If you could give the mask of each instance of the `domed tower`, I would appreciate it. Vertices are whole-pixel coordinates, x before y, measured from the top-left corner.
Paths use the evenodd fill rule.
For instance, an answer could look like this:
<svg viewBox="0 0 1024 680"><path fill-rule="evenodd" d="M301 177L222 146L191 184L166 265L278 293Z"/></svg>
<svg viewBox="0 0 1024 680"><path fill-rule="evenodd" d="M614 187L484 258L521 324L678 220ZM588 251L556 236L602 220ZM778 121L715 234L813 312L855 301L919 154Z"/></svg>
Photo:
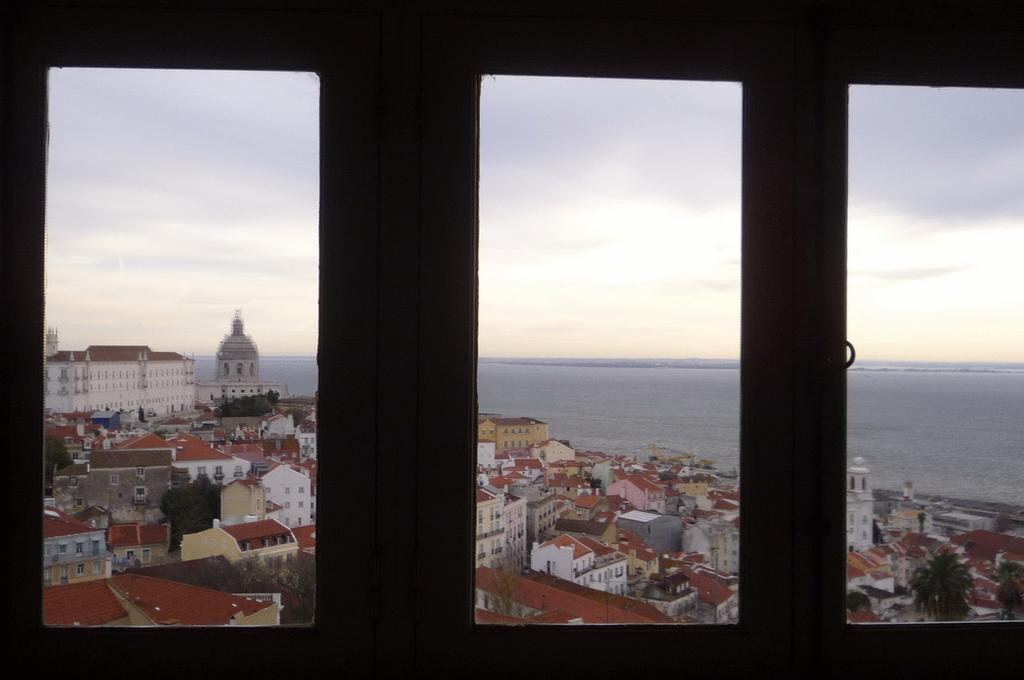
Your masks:
<svg viewBox="0 0 1024 680"><path fill-rule="evenodd" d="M229 382L248 383L259 382L259 355L257 347L250 337L244 333L244 324L240 310L236 310L231 325L231 333L224 337L217 350L217 372L215 380L221 383Z"/></svg>

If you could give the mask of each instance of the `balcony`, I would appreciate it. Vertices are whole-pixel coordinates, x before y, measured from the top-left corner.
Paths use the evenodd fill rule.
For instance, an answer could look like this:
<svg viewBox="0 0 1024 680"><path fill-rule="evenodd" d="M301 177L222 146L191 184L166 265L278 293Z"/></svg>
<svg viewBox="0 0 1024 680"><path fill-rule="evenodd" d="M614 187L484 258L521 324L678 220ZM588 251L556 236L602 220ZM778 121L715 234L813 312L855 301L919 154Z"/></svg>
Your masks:
<svg viewBox="0 0 1024 680"><path fill-rule="evenodd" d="M477 540L491 537L499 534L504 533L504 529L500 528L487 532L478 532L476 536Z"/></svg>
<svg viewBox="0 0 1024 680"><path fill-rule="evenodd" d="M220 472L215 472L217 473L214 473L213 477L215 481L220 482L224 477L224 473Z"/></svg>
<svg viewBox="0 0 1024 680"><path fill-rule="evenodd" d="M133 500L133 504L138 506L139 505L146 505L147 503L147 498L145 497L135 497Z"/></svg>

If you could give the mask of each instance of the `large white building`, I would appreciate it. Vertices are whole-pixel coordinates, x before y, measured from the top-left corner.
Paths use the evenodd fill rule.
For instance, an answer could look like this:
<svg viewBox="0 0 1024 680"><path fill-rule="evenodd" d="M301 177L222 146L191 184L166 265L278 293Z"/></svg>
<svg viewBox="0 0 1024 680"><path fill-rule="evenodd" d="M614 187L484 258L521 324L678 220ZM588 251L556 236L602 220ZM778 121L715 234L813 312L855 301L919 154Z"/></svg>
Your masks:
<svg viewBox="0 0 1024 680"><path fill-rule="evenodd" d="M281 392L279 383L261 380L259 354L256 344L244 331L244 324L240 310L236 310L231 326L231 332L224 336L217 350L215 375L211 381L196 383L195 398L204 401L220 401L266 393L271 390Z"/></svg>
<svg viewBox="0 0 1024 680"><path fill-rule="evenodd" d="M83 350L59 350L57 330L50 328L47 334L47 357L45 365L45 407L55 412L107 410L112 411L136 411L141 406L146 413L161 415L192 410L194 405L194 360L176 352L154 351L145 345L91 345Z"/></svg>

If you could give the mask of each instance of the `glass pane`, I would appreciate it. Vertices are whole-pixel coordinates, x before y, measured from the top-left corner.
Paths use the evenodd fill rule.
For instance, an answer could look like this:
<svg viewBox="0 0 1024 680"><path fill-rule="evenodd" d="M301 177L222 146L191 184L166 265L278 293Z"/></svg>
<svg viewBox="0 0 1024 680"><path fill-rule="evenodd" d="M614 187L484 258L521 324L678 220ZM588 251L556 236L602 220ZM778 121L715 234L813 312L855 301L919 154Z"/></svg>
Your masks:
<svg viewBox="0 0 1024 680"><path fill-rule="evenodd" d="M319 79L312 73L65 68L49 70L46 297L43 539L44 624L56 626L223 625L311 624L314 600L318 274Z"/></svg>
<svg viewBox="0 0 1024 680"><path fill-rule="evenodd" d="M480 121L479 395L475 562L477 623L495 624L640 623L734 623L738 620L739 518L739 403L741 86L731 83L501 76L483 78Z"/></svg>
<svg viewBox="0 0 1024 680"><path fill-rule="evenodd" d="M848 333L860 356L848 376L847 572L849 621L858 623L950 620L989 621L1022 616L1019 594L1024 573L1024 518L1021 491L1024 479L1024 285L1019 263L1024 240L1024 92L1009 90L875 86L855 86L850 90L849 306Z"/></svg>

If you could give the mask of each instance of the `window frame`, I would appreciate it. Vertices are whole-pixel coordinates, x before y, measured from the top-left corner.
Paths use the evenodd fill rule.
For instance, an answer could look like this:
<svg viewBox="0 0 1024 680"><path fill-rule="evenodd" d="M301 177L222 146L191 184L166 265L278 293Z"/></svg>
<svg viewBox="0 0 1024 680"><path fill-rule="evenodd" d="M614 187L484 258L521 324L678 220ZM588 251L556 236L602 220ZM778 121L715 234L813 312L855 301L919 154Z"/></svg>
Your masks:
<svg viewBox="0 0 1024 680"><path fill-rule="evenodd" d="M847 283L846 268L849 87L857 85L893 85L1024 89L1024 49L1024 24L1021 13L1002 15L983 4L973 24L954 13L938 13L933 26L857 25L853 20L832 28L823 55L824 74L821 85L823 109L823 138L819 160L822 176L832 179L824 185L823 208L824 221L819 279L813 289L819 291L816 324L821 331L819 356L829 356L834 363L845 359ZM839 531L821 535L817 551L820 576L819 600L822 632L822 657L828 665L841 666L852 675L877 669L876 658L849 653L858 649L875 649L896 667L921 667L922 650L958 649L956 654L940 654L926 661L926 666L946 673L971 675L979 672L978 660L984 658L983 669L1014 667L1013 650L1024 635L1024 621L919 623L862 625L846 624L845 605L838 596L846 593L845 561L837 565L834 555L845 555L845 536ZM847 373L826 366L816 366L820 380L822 413L817 425L823 453L817 462L824 516L842 519L847 511L845 498ZM831 457L823 452L829 450L842 453ZM857 337L848 338L856 347Z"/></svg>
<svg viewBox="0 0 1024 680"><path fill-rule="evenodd" d="M375 341L377 287L378 167L379 16L367 12L317 11L242 2L240 8L174 6L143 0L127 8L92 2L70 7L25 3L4 15L3 52L3 196L0 258L4 300L10 307L11 336L4 339L3 373L12 376L6 398L20 412L43 413L43 387L38 379L42 352L35 329L44 327L43 287L47 68L65 66L314 71L320 78L320 178L319 227L321 258L333 266L320 268L320 295L319 338L331 351L319 355L320 409L339 415L320 422L319 436L336 439L344 432L347 443L360 450L373 451L376 432L362 426L376 418ZM141 666L166 651L168 643L190 651L182 658L181 670L198 673L238 671L237 662L220 654L225 645L286 646L289 655L263 655L258 668L276 673L330 669L363 673L372 665L371 589L350 590L342 584L371 582L368 562L344 558L352 552L371 554L374 525L370 522L345 527L345 507L352 502L371 508L376 502L373 483L347 490L344 506L336 496L322 493L319 563L320 573L333 575L318 582L317 617L313 627L133 628L47 628L41 625L41 554L42 520L23 508L38 508L43 472L30 455L11 462L13 485L6 510L17 528L8 546L12 556L30 548L40 553L35 560L12 560L8 586L13 636L25 652L42 659L57 649L66 661L91 654L118 655L126 667ZM8 418L10 436L19 441L41 441L38 420ZM373 456L345 461L345 473L373 480ZM341 471L340 462L324 460L318 469L328 487Z"/></svg>
<svg viewBox="0 0 1024 680"><path fill-rule="evenodd" d="M755 656L761 669L791 668L791 614L774 604L793 590L787 559L756 561L757 556L789 554L789 534L776 535L769 544L769 517L788 527L791 508L777 499L787 498L792 434L787 385L793 346L790 325L774 323L771 314L789 315L793 291L785 277L769 275L791 255L778 244L791 242L793 187L778 178L793 174L792 101L778 95L792 81L792 29L786 26L640 21L440 17L424 20L421 95L421 198L419 385L420 411L417 449L423 452L459 450L458 468L418 465L415 513L419 537L415 592L422 594L416 615L447 624L422 627L416 638L415 656L434 672L466 671L486 667L510 642L532 650L523 668L544 669L560 664L565 648L580 649L626 639L637 654L601 659L595 669L603 673L629 673L642 656L644 668L653 672L678 669L678 645L685 643L690 663L712 665L724 673L743 672ZM490 73L725 80L743 82L743 277L741 414L757 403L761 417L740 416L744 502L739 624L735 626L486 626L473 624L473 576L476 389L477 148L479 76ZM756 573L773 584L773 589L744 588L744 575ZM456 531L447 513L431 512L438 506L463 508ZM461 587L438 588L430 584L449 580L458 573Z"/></svg>
<svg viewBox="0 0 1024 680"><path fill-rule="evenodd" d="M37 358L43 321L42 230L45 171L45 65L290 68L320 72L322 88L321 250L337 258L321 271L320 339L320 384L351 387L322 394L320 435L371 455L346 456L344 468L322 455L318 473L328 488L344 479L370 482L346 486L344 506L327 494L316 559L331 565L332 579L321 583L316 629L134 630L58 630L39 627L39 562L12 558L8 587L14 642L33 656L68 663L98 653L139 667L175 644L184 672L341 669L350 673L492 668L496 655L426 644L452 624L455 638L507 653L509 643L531 639L546 657L519 656L518 668L550 669L551 648L589 649L607 633L550 629L542 641L529 630L471 630L469 607L436 601L449 592L435 586L438 519L421 513L439 507L429 468L461 449L460 467L442 482L468 536L472 536L472 504L460 496L473 453L472 425L459 421L453 433L426 419L444 410L471 418L472 310L476 294L464 279L446 283L443 262L473 262L475 207L464 192L476 179L474 112L465 97L466 49L482 55L481 34L495 38L489 69L553 71L552 64L574 63L582 75L693 75L649 62L664 45L643 45L643 20L711 31L758 26L792 31L782 50L796 73L777 95L790 105L793 164L780 182L789 185L775 201L794 204L790 240L760 246L774 255L768 283L790 293L772 312L791 323L790 342L771 347L759 362L779 361L791 399L793 439L778 446L791 449L779 468L782 543L772 557L788 566L787 595L776 596L774 606L786 609L788 646L765 663L757 646L733 655L735 634L687 628L654 636L675 651L673 670L698 646L718 672L784 669L858 673L885 666L967 674L1015 667L1022 624L1016 623L849 628L840 604L843 514L841 457L822 453L846 444L842 432L843 376L824 364L829 351L839 356L845 329L845 84L857 78L944 78L965 85L1019 83L1024 9L994 0L959 3L915 0L875 7L835 0L636 2L605 0L524 1L508 7L454 0L396 3L385 0L343 0L329 11L320 0L236 0L230 10L211 0L135 0L130 8L89 0L61 6L28 0L4 15L0 42L3 132L0 273L8 326L0 353L9 437L16 441L37 441L38 424L17 416L43 405ZM7 515L15 524L9 555L37 555L42 526L38 503L43 474L28 456L12 457ZM290 651L243 660L221 654L225 641ZM470 601L471 565L443 575L459 603ZM492 33L498 15L520 25L512 34L527 38L520 49ZM366 522L345 524L345 511L359 499L372 509ZM717 53L723 64L749 57L751 46L738 43ZM621 628L615 640L643 646L650 630ZM442 544L470 556L472 542L442 536ZM644 669L667 665L669 652L659 652ZM469 33L469 46L437 44ZM446 160L455 164L432 177L420 177ZM428 359L454 357L454 365L430 365ZM694 54L679 41L673 59ZM740 555L750 584L750 551ZM504 64L498 45L519 58ZM437 145L438 137L456 140L450 149ZM454 121L439 118L448 101ZM927 655L935 649L957 649L957 654ZM596 657L591 671L611 671ZM453 383L438 374L455 366ZM457 198L450 206L430 190ZM349 96L326 85L344 82ZM409 556L427 571L414 575ZM452 243L456 252L432 261ZM524 37L522 24L541 28ZM455 329L455 348L443 348Z"/></svg>

